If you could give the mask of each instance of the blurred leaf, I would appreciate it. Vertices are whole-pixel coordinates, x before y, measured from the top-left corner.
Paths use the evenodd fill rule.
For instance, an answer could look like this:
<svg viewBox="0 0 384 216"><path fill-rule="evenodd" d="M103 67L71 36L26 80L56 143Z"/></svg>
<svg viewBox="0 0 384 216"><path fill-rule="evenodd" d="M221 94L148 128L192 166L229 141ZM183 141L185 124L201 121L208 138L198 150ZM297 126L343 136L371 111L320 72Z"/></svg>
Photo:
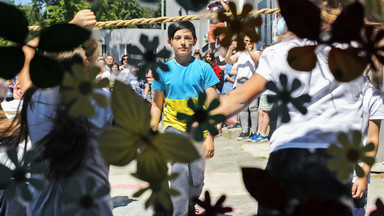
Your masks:
<svg viewBox="0 0 384 216"><path fill-rule="evenodd" d="M382 15L382 9L383 9L382 5L381 0L366 0L365 3L365 13L367 16L373 14L375 14L381 17Z"/></svg>
<svg viewBox="0 0 384 216"><path fill-rule="evenodd" d="M91 32L86 29L74 24L56 24L44 29L43 29L40 35L40 41L39 39L38 49L46 51L57 52L67 51L72 50L77 47L90 38Z"/></svg>
<svg viewBox="0 0 384 216"><path fill-rule="evenodd" d="M210 0L176 0L177 3L182 6L185 10L194 11L200 11L206 7L208 5L209 1Z"/></svg>
<svg viewBox="0 0 384 216"><path fill-rule="evenodd" d="M285 20L289 30L299 37L317 41L319 38L321 27L321 19L320 15L321 13L319 8L313 3L307 0L279 0L278 2L281 10L281 13Z"/></svg>
<svg viewBox="0 0 384 216"><path fill-rule="evenodd" d="M288 200L286 192L282 184L273 176L266 171L258 168L247 168L243 167L242 170L243 180L247 190L251 195L253 197L257 200L259 204L268 208L279 210L280 212L284 212L287 205Z"/></svg>
<svg viewBox="0 0 384 216"><path fill-rule="evenodd" d="M2 20L2 25L0 29L0 37L2 37L5 39L10 40L16 42L20 44L24 44L28 33L28 26L29 24L23 12L15 7L15 6L1 2L0 3L0 20Z"/></svg>
<svg viewBox="0 0 384 216"><path fill-rule="evenodd" d="M137 176L139 176L141 180L147 181L148 182L152 184L155 183L160 182L165 179L166 179L168 169L167 164L164 157L157 148L152 145L146 145L145 149L141 152L137 158Z"/></svg>
<svg viewBox="0 0 384 216"><path fill-rule="evenodd" d="M128 164L136 157L138 148L140 143L140 139L136 136L128 131L117 127L113 127L113 128L105 130L100 137L99 146L100 152L106 162L106 163L118 166L124 166Z"/></svg>
<svg viewBox="0 0 384 216"><path fill-rule="evenodd" d="M316 45L311 46L295 47L290 50L289 49L287 60L290 66L294 69L300 71L311 71L315 68L317 61L317 57L315 53Z"/></svg>
<svg viewBox="0 0 384 216"><path fill-rule="evenodd" d="M371 212L369 216L383 216L384 214L384 205L382 201L378 198L377 197L375 204L376 204L376 208L375 210Z"/></svg>
<svg viewBox="0 0 384 216"><path fill-rule="evenodd" d="M5 79L11 79L15 77L21 70L23 68L25 59L24 54L21 48L22 47L0 47L0 60L2 67L1 71L0 72L0 77L1 77Z"/></svg>
<svg viewBox="0 0 384 216"><path fill-rule="evenodd" d="M64 69L60 63L48 57L36 53L30 63L30 76L33 83L36 87L41 88L48 88L56 86L60 84L63 79L65 70Z"/></svg>
<svg viewBox="0 0 384 216"><path fill-rule="evenodd" d="M360 35L361 29L364 24L364 9L362 4L357 1L344 7L342 11L332 25L332 42L348 43L355 39L357 39Z"/></svg>
<svg viewBox="0 0 384 216"><path fill-rule="evenodd" d="M337 48L333 47L329 53L328 58L328 63L330 70L334 76L337 81L344 82L348 82L353 80L362 75L366 67L366 65L363 59L357 55L356 51L350 49L344 50Z"/></svg>
<svg viewBox="0 0 384 216"><path fill-rule="evenodd" d="M126 128L135 133L141 134L144 131L148 131L150 128L150 114L148 106L145 104L131 87L119 81L115 81L114 87L114 91L112 93L112 110L114 114L115 120L117 124Z"/></svg>
<svg viewBox="0 0 384 216"><path fill-rule="evenodd" d="M170 133L164 133L154 137L152 141L162 152L164 158L168 160L175 161L183 163L189 163L199 158L200 156L198 152L191 141L190 141L188 137L181 135Z"/></svg>

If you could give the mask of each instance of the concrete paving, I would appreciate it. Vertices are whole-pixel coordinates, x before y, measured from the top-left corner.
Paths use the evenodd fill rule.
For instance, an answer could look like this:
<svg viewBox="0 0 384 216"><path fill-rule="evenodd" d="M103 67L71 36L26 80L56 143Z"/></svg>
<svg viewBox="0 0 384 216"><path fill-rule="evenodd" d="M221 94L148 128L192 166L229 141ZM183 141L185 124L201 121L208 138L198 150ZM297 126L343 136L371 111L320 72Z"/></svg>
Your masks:
<svg viewBox="0 0 384 216"><path fill-rule="evenodd" d="M224 203L224 206L230 206L235 210L225 215L242 216L249 216L257 214L257 202L249 195L244 186L241 173L241 167L249 166L253 167L264 168L268 159L269 151L269 143L251 143L243 141L237 141L236 138L240 132L239 128L229 130L223 129L222 136L215 138L216 153L213 159L206 160L206 173L204 191L208 190L211 194L212 202L216 202L221 195L225 194L227 198ZM145 193L141 198L132 198L133 194L142 187L147 186L145 182L141 182L128 174L135 172L135 162L132 163L125 167L111 167L110 176L110 180L112 188L111 193L114 200L114 215L119 216L149 216L153 213L151 209L144 210L144 203L149 194ZM379 198L384 202L384 174L377 173L372 176L368 194L368 210L373 211L376 199Z"/></svg>

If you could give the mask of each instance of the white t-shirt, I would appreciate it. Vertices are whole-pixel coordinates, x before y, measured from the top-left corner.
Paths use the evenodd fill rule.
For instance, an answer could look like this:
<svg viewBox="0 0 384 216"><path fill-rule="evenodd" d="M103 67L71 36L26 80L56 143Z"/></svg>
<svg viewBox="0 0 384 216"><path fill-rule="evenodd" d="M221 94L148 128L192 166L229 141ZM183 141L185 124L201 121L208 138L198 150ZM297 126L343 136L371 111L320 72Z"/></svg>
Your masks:
<svg viewBox="0 0 384 216"><path fill-rule="evenodd" d="M363 145L367 145L367 141L368 121L371 120L383 120L384 118L384 101L381 92L377 89L370 83L369 83L367 79L365 85L366 88L364 92L363 105L363 120L362 133ZM355 170L354 169L353 178L353 183L357 177ZM363 166L362 162L358 165ZM370 179L368 177L368 184Z"/></svg>
<svg viewBox="0 0 384 216"><path fill-rule="evenodd" d="M235 55L238 55L238 61L236 62L237 66L237 73L234 85L235 87L239 79L243 78L247 78L248 79L254 75L256 70L256 65L252 59L249 53L244 52L240 52ZM258 51L254 52L257 53Z"/></svg>
<svg viewBox="0 0 384 216"><path fill-rule="evenodd" d="M288 88L290 89L293 79L299 79L302 85L290 95L295 98L308 93L312 98L310 102L304 105L308 110L307 114L303 115L289 102L288 107L291 121L280 125L273 134L270 141L271 145L271 152L281 149L292 148L305 148L309 149L320 148L326 148L332 143L338 143L336 138L338 133L343 132L349 134L354 130L361 130L363 120L363 110L362 106L363 96L364 78L361 76L351 82L345 83L336 81L328 67L327 58L330 47L326 47L317 54L318 61L315 68L310 72L303 72L297 71L290 67L286 60L289 50L294 47L309 45L313 45L315 42L299 39L292 39L267 48L260 57L258 68L256 72L269 81L274 81L279 88L281 85L279 79L280 74L286 74L288 78Z"/></svg>

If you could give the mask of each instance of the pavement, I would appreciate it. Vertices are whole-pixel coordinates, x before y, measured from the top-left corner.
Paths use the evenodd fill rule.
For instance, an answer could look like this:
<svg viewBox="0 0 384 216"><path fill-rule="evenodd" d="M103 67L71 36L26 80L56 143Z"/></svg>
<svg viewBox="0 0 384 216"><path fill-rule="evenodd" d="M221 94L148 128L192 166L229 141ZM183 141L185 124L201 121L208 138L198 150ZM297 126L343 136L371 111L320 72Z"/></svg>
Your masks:
<svg viewBox="0 0 384 216"><path fill-rule="evenodd" d="M206 160L206 169L205 184L201 199L204 199L204 193L207 189L210 193L213 204L223 195L227 195L223 206L229 206L233 208L232 212L226 214L226 216L249 216L257 214L257 201L251 197L245 188L242 180L241 167L252 167L265 168L269 154L269 142L259 143L252 143L244 141L237 141L236 138L241 132L239 128L230 129L222 128L222 136L215 137L215 156L211 159ZM131 196L139 189L148 185L134 178L129 174L135 172L135 162L131 162L128 166L122 167L118 167L112 166L110 170L111 193L114 203L114 208L113 212L115 216L151 216L154 212L150 209L144 209L144 203L149 194L147 191L142 197L134 198ZM372 174L371 182L368 188L368 203L367 212L374 210L376 198L380 198L384 203L384 173L377 172ZM377 167L384 166L378 163Z"/></svg>

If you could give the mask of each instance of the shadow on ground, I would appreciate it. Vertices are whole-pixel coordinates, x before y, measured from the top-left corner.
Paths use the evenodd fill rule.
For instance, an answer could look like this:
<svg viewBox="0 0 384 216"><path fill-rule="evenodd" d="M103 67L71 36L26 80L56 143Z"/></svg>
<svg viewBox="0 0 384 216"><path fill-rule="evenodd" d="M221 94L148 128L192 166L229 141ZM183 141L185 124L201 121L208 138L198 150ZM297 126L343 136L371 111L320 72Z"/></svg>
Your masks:
<svg viewBox="0 0 384 216"><path fill-rule="evenodd" d="M112 200L113 204L113 208L121 207L126 206L130 203L138 200L132 199L131 199L127 196L115 196L117 197L113 197Z"/></svg>

